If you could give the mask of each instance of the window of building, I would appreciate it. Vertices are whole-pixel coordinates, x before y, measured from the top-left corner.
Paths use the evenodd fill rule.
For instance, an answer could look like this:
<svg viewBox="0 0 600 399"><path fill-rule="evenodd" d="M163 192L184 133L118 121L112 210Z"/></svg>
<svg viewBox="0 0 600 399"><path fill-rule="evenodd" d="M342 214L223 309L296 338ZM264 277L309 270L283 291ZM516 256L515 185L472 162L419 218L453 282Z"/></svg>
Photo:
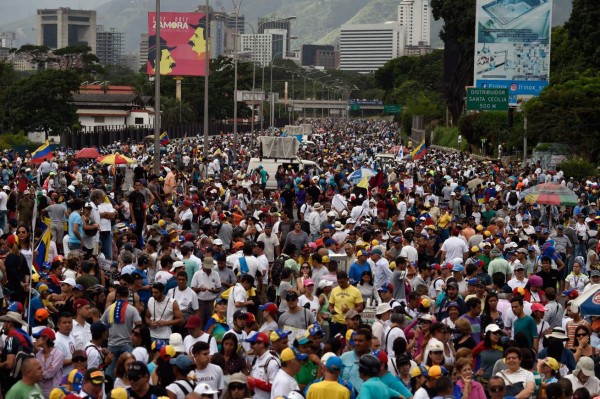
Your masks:
<svg viewBox="0 0 600 399"><path fill-rule="evenodd" d="M94 123L100 124L104 124L105 122L105 117L103 116L95 116L94 119Z"/></svg>
<svg viewBox="0 0 600 399"><path fill-rule="evenodd" d="M144 121L145 120L141 117L136 117L134 121L135 124L138 125L142 125Z"/></svg>

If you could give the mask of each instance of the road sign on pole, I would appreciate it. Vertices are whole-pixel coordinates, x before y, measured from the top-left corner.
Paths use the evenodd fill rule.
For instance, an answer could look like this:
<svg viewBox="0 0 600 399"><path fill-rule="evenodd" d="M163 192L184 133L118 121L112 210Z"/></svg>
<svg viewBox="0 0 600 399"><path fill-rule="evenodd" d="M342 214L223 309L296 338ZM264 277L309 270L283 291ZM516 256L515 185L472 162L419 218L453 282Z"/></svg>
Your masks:
<svg viewBox="0 0 600 399"><path fill-rule="evenodd" d="M351 104L350 107L350 111L359 111L361 109L359 104Z"/></svg>
<svg viewBox="0 0 600 399"><path fill-rule="evenodd" d="M471 88L467 88L467 110L488 111L504 111L508 110L508 89Z"/></svg>
<svg viewBox="0 0 600 399"><path fill-rule="evenodd" d="M384 113L389 114L400 114L401 112L401 106L399 105L384 105Z"/></svg>

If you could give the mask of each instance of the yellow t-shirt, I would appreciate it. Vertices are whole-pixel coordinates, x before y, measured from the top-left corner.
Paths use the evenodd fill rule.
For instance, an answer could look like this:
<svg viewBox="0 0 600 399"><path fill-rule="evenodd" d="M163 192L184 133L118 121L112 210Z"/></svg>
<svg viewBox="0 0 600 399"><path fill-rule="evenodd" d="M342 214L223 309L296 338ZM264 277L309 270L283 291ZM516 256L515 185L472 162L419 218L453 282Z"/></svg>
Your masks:
<svg viewBox="0 0 600 399"><path fill-rule="evenodd" d="M438 226L441 228L445 228L450 221L452 220L452 216L450 214L446 213L442 214L444 215L441 215L438 221Z"/></svg>
<svg viewBox="0 0 600 399"><path fill-rule="evenodd" d="M330 296L329 303L334 305L336 313L332 318L332 321L338 323L346 324L344 316L347 310L354 309L357 304L363 303L362 294L356 287L351 285L344 289L339 286L333 289ZM346 311L342 310L344 305L348 308Z"/></svg>
<svg viewBox="0 0 600 399"><path fill-rule="evenodd" d="M317 383L311 384L308 390L306 398L309 399L350 399L350 392L347 388L340 384L336 381L322 381Z"/></svg>

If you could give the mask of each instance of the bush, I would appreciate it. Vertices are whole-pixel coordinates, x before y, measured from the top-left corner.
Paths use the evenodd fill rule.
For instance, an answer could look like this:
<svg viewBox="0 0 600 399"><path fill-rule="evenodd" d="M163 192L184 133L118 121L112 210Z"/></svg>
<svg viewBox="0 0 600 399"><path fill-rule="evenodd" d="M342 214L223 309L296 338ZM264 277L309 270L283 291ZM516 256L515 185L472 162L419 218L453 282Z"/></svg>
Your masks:
<svg viewBox="0 0 600 399"><path fill-rule="evenodd" d="M469 145L466 139L462 136L462 143L459 149L458 142L458 137L461 133L457 127L444 127L440 126L434 130L433 135L432 144L455 149L463 151L469 151Z"/></svg>
<svg viewBox="0 0 600 399"><path fill-rule="evenodd" d="M30 141L26 135L22 133L18 133L14 134L6 133L8 134L0 134L0 150L6 150L11 149L15 147L26 147L30 150L34 150L38 148L39 144L34 143Z"/></svg>
<svg viewBox="0 0 600 399"><path fill-rule="evenodd" d="M580 158L575 158L568 160L564 161L557 165L557 169L563 170L565 179L572 177L576 180L580 180L592 177L598 177L600 174L596 168L593 164L587 161Z"/></svg>

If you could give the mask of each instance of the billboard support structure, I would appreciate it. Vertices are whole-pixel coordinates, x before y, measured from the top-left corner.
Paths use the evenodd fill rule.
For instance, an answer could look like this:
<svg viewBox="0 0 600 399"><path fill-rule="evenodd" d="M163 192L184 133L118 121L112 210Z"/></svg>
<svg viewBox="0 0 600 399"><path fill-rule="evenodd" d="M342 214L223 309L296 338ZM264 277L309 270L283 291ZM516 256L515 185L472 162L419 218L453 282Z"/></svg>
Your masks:
<svg viewBox="0 0 600 399"><path fill-rule="evenodd" d="M474 84L476 88L493 89L509 89L509 106L518 106L530 98L538 95L543 88L548 85L550 69L550 52L552 9L552 0L538 0L534 2L526 0L476 0L476 23L474 61Z"/></svg>

